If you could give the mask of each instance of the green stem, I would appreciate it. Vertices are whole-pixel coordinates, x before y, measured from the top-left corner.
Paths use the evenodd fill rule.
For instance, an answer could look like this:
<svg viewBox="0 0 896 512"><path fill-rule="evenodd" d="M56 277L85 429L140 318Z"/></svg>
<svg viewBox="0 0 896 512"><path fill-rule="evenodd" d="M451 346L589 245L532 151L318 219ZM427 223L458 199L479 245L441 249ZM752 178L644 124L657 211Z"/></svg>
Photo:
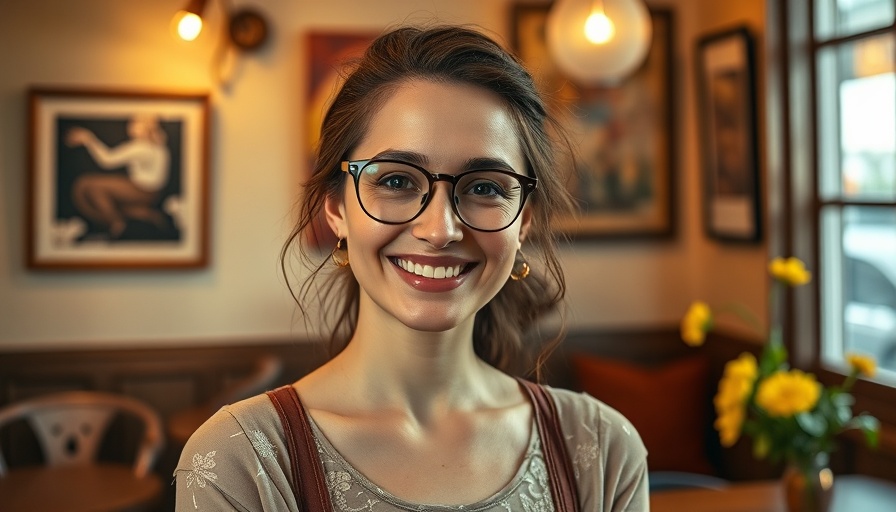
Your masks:
<svg viewBox="0 0 896 512"><path fill-rule="evenodd" d="M770 328L769 337L769 344L779 346L783 344L782 326L776 323Z"/></svg>
<svg viewBox="0 0 896 512"><path fill-rule="evenodd" d="M782 315L780 310L781 296L783 287L777 279L772 279L771 286L769 293L769 309L770 321L769 344L780 346L783 344L783 332L782 323L780 319Z"/></svg>
<svg viewBox="0 0 896 512"><path fill-rule="evenodd" d="M763 331L763 326L753 312L748 309L740 303L728 303L719 308L719 312L723 312L728 311L733 313L750 326L755 329L758 334L762 335Z"/></svg>
<svg viewBox="0 0 896 512"><path fill-rule="evenodd" d="M843 392L848 393L851 389L857 379L857 372L853 369L843 382L841 389Z"/></svg>

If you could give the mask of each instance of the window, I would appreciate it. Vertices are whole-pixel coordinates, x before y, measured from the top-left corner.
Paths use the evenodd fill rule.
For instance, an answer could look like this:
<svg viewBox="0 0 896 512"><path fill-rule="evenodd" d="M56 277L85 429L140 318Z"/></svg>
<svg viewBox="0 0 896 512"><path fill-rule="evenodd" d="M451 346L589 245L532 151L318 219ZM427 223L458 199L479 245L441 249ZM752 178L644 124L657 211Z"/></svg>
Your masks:
<svg viewBox="0 0 896 512"><path fill-rule="evenodd" d="M842 372L844 354L848 352L864 353L875 357L880 367L879 381L896 385L896 76L894 66L894 0L816 0L813 5L814 37L813 45L816 135L815 219L818 227L819 308L820 362L823 368Z"/></svg>
<svg viewBox="0 0 896 512"><path fill-rule="evenodd" d="M884 423L896 424L896 327L896 21L896 0L766 0L769 14L768 33L768 154L772 252L800 256L814 270L814 286L796 290L786 304L788 341L796 365L814 370L827 383L840 382L845 371L844 355L850 351L872 355L878 360L879 374L871 381L859 382L854 390L860 407L877 415Z"/></svg>

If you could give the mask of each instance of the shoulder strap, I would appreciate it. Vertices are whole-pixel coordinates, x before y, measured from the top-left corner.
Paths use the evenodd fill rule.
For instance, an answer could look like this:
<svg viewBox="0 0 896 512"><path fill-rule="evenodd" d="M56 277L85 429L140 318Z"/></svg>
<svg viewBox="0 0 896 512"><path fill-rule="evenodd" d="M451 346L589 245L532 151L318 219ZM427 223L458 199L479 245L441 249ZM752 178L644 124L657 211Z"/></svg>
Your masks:
<svg viewBox="0 0 896 512"><path fill-rule="evenodd" d="M555 512L575 512L578 508L578 500L575 479L571 461L568 455L556 407L554 402L542 386L523 379L518 379L528 393L533 405L538 432L541 440L554 504Z"/></svg>
<svg viewBox="0 0 896 512"><path fill-rule="evenodd" d="M280 417L286 439L293 480L293 491L301 512L329 512L333 510L322 465L307 415L296 392L291 385L285 385L267 393L274 405Z"/></svg>
<svg viewBox="0 0 896 512"><path fill-rule="evenodd" d="M330 512L332 508L323 470L308 419L297 394L292 386L287 385L267 392L279 415L285 432L297 502L303 512ZM519 379L532 401L539 436L542 442L552 495L556 512L575 512L578 508L577 492L571 461L568 456L555 404L542 386L523 379Z"/></svg>

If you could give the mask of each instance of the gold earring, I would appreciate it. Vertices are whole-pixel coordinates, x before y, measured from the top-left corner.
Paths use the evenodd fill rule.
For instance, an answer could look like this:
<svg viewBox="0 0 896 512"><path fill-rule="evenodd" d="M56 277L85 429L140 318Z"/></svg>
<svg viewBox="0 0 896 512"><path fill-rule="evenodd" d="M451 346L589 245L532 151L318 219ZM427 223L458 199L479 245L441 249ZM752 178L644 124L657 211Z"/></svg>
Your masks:
<svg viewBox="0 0 896 512"><path fill-rule="evenodd" d="M344 240L343 238L339 238L337 242L336 246L331 253L331 258L335 265L340 268L345 267L349 265L349 259L347 249L342 247L342 244Z"/></svg>
<svg viewBox="0 0 896 512"><path fill-rule="evenodd" d="M530 272L530 267L524 255L521 250L518 250L515 259L514 265L511 271L510 276L512 280L517 281L523 280L527 278Z"/></svg>

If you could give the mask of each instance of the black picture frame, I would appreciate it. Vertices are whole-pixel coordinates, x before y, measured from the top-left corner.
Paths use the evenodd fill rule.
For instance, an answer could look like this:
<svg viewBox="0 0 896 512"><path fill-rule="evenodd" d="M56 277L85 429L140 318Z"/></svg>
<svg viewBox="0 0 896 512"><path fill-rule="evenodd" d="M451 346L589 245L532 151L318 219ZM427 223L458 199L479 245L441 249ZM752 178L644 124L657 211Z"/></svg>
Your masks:
<svg viewBox="0 0 896 512"><path fill-rule="evenodd" d="M702 173L704 230L708 237L723 242L757 243L762 240L761 189L757 134L754 37L747 26L739 26L702 36L697 40L696 63Z"/></svg>

